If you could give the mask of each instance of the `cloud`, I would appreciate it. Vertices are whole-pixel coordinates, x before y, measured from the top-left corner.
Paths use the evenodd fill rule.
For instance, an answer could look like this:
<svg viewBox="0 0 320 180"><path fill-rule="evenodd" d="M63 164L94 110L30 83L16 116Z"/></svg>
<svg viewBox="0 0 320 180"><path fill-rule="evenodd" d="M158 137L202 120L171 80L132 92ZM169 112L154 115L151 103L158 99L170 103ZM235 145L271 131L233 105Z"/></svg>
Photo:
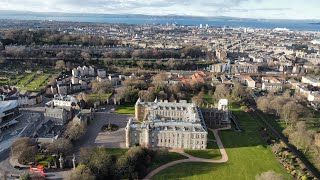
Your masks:
<svg viewBox="0 0 320 180"><path fill-rule="evenodd" d="M48 12L81 13L94 13L117 14L136 14L159 15L165 15L169 14L184 15L207 16L229 16L246 17L269 18L277 18L276 14L284 14L290 18L300 17L304 18L309 17L320 17L320 13L317 9L320 5L320 0L308 0L313 2L305 3L300 0L0 0L0 10L14 10L25 11Z"/></svg>

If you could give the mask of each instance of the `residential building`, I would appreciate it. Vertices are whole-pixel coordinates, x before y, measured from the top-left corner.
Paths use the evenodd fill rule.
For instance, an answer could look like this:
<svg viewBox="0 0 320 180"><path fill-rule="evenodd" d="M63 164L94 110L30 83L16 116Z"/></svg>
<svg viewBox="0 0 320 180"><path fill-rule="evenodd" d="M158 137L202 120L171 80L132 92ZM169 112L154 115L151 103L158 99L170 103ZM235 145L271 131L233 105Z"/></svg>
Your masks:
<svg viewBox="0 0 320 180"><path fill-rule="evenodd" d="M278 80L274 77L262 77L262 90L266 90L275 92L282 91L283 87L283 84Z"/></svg>
<svg viewBox="0 0 320 180"><path fill-rule="evenodd" d="M77 104L77 100L73 96L65 95L56 94L56 96L55 94L53 100L45 104L48 106L52 106L53 105L55 107L69 107L76 106Z"/></svg>

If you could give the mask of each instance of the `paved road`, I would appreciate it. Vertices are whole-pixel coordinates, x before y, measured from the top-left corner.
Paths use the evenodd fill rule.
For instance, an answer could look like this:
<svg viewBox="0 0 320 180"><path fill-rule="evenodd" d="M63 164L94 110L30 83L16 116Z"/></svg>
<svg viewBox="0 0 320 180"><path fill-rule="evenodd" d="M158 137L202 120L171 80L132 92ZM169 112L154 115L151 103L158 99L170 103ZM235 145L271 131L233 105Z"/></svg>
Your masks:
<svg viewBox="0 0 320 180"><path fill-rule="evenodd" d="M229 127L225 128L223 128L212 130L213 129L208 129L213 132L222 157L221 159L217 160L208 159L198 158L190 155L184 152L183 150L179 149L174 149L170 151L176 152L189 158L187 159L185 159L174 161L171 162L161 166L149 173L144 179L148 180L149 179L150 179L155 175L161 171L170 167L181 163L190 162L196 162L215 163L223 163L228 161L228 156L220 138L219 133L220 130L226 130L231 128Z"/></svg>

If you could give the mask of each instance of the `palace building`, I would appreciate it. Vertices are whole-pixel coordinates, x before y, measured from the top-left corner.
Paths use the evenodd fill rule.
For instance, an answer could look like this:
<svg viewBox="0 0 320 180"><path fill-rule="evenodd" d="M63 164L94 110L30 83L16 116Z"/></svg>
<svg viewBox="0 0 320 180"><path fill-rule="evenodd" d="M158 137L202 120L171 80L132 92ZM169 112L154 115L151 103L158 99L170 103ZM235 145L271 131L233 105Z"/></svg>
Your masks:
<svg viewBox="0 0 320 180"><path fill-rule="evenodd" d="M135 121L132 119L129 120L125 129L126 135L126 146L130 147L135 145L139 145L151 148L165 147L170 148L197 149L207 149L207 138L208 132L201 110L193 104L185 101L175 102L162 101L158 103L157 99L153 102L143 102L139 99L136 103L135 108Z"/></svg>

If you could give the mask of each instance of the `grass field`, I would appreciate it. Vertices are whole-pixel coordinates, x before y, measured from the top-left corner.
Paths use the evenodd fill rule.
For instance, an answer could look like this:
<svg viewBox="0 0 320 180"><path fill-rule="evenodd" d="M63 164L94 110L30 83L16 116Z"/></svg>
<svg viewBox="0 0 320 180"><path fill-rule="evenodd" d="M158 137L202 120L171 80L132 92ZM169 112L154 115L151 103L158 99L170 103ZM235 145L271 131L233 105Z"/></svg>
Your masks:
<svg viewBox="0 0 320 180"><path fill-rule="evenodd" d="M24 87L21 87L22 90L27 90L33 92L39 92L47 86L47 84L48 78L52 75L48 74L44 74L42 75L36 76L36 78Z"/></svg>
<svg viewBox="0 0 320 180"><path fill-rule="evenodd" d="M150 172L155 169L163 165L173 161L182 159L186 159L187 157L184 156L174 152L168 152L168 153L165 157L157 158L154 160L153 161L149 167L150 168L148 168Z"/></svg>
<svg viewBox="0 0 320 180"><path fill-rule="evenodd" d="M23 87L24 84L28 82L31 78L34 78L32 77L36 74L35 73L31 73L27 75L19 81L16 85L19 87Z"/></svg>
<svg viewBox="0 0 320 180"><path fill-rule="evenodd" d="M18 81L20 81L21 78L23 78L23 75L17 75L5 74L7 75L1 74L0 77L0 86L7 85L16 85Z"/></svg>
<svg viewBox="0 0 320 180"><path fill-rule="evenodd" d="M243 132L223 131L219 133L230 160L226 163L219 164L203 163L185 163L177 165L160 172L153 179L205 179L214 179L215 177L220 180L228 180L232 179L240 180L244 179L249 180L255 179L255 176L269 170L272 170L282 175L286 179L291 179L290 175L286 171L271 152L271 147L267 146L260 136L258 131L260 124L245 112L237 110L235 110L234 114L240 122L244 130Z"/></svg>
<svg viewBox="0 0 320 180"><path fill-rule="evenodd" d="M110 155L121 155L125 154L128 150L129 149L121 149L113 148L115 149L111 148L105 148L105 151Z"/></svg>
<svg viewBox="0 0 320 180"><path fill-rule="evenodd" d="M208 159L221 159L221 155L218 147L216 143L211 141L212 142L208 142L208 149L204 150L195 150L189 149L183 150L187 153L195 157L203 158Z"/></svg>
<svg viewBox="0 0 320 180"><path fill-rule="evenodd" d="M135 114L135 108L133 104L126 104L122 105L119 105L117 106L115 111L114 112L114 113L121 114Z"/></svg>

